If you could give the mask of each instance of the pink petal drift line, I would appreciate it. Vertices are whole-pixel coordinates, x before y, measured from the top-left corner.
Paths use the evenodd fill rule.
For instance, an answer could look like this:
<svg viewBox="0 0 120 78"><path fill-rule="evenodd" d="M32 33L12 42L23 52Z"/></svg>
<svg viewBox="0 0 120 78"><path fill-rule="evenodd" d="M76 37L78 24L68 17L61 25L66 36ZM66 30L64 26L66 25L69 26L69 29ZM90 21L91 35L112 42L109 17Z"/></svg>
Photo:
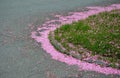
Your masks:
<svg viewBox="0 0 120 78"><path fill-rule="evenodd" d="M54 31L57 27L59 27L64 24L70 24L74 21L76 21L87 18L88 16L100 13L101 12L114 10L112 9L120 9L120 4L113 4L113 5L106 7L86 7L90 9L90 10L83 12L72 12L71 11L72 15L64 16L58 15L54 16L60 19L48 21L43 24L43 27L39 27L37 31L41 30L42 29L48 29L42 32L40 32L38 33L42 35L40 36L36 36L35 33L36 35L36 31L33 31L31 37L35 39L38 42L40 42L43 49L53 57L51 58L65 63L69 65L76 65L78 66L80 70L85 70L94 71L106 74L116 74L120 75L120 70L115 69L110 67L105 67L103 68L98 65L92 64L85 62L79 60L61 53L54 48L51 44L48 38L48 35L50 31ZM53 22L54 22L57 21L61 23L62 24L53 24ZM50 26L49 28L47 27Z"/></svg>

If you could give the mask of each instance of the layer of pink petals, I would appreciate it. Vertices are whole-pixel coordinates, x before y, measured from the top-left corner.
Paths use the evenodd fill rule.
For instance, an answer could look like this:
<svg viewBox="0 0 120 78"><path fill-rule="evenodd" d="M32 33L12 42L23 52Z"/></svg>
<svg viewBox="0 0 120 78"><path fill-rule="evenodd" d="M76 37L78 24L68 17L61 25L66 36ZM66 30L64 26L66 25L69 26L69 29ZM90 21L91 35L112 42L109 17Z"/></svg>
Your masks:
<svg viewBox="0 0 120 78"><path fill-rule="evenodd" d="M60 19L48 21L43 24L41 28L40 26L37 31L43 29L48 29L44 31L42 32L38 32L42 35L40 36L36 36L35 33L36 35L36 31L33 31L31 37L35 39L38 42L40 42L43 49L52 56L52 59L58 60L58 61L66 63L69 65L76 65L78 66L80 70L85 70L94 71L106 74L116 74L120 75L120 70L115 69L110 67L101 67L98 65L92 64L85 62L79 60L61 53L54 48L51 44L48 38L48 35L50 31L54 31L57 27L59 27L64 24L70 24L74 21L78 21L79 20L84 19L91 15L97 14L101 12L108 11L110 11L114 9L120 9L120 4L113 4L113 5L106 7L87 7L89 10L90 8L90 10L82 12L73 12L69 13L72 14L67 16L55 15L56 18L58 18ZM57 22L55 21L62 23L60 24L53 24L53 22ZM52 26L50 27L48 28L48 26Z"/></svg>

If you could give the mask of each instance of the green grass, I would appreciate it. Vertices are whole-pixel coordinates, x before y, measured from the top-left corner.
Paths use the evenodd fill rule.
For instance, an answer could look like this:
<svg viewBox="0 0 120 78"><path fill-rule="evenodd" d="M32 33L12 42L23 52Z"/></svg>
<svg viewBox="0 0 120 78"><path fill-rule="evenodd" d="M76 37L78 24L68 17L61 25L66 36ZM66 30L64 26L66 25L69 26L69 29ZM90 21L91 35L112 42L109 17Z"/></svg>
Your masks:
<svg viewBox="0 0 120 78"><path fill-rule="evenodd" d="M120 63L120 10L114 10L110 12L105 12L95 15L91 16L84 20L81 20L77 22L71 23L73 24L68 24L64 25L59 28L57 28L54 32L55 37L54 35L55 40L56 40L60 43L61 43L64 48L66 48L67 52L74 51L78 52L79 53L84 53L86 51L91 51L92 53L92 55L96 55L96 54L101 56L105 58L102 59L106 59L110 62L115 62ZM75 45L73 46L75 47L70 47L69 44ZM84 48L86 50L81 50L80 48ZM112 65L114 65L113 63Z"/></svg>

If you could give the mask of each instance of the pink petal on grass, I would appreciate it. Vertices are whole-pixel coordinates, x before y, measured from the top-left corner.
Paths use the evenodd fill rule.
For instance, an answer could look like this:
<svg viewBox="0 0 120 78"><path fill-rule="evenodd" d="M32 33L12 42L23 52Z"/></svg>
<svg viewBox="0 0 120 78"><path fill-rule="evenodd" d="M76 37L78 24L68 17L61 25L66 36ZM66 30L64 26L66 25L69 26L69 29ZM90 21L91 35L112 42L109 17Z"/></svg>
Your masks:
<svg viewBox="0 0 120 78"><path fill-rule="evenodd" d="M85 70L94 71L106 74L116 74L120 75L120 70L109 67L104 67L104 68L99 66L99 65L92 64L85 62L81 61L70 56L65 55L61 53L54 48L50 42L48 38L48 35L50 31L54 31L56 28L60 26L60 23L58 26L54 24L50 24L55 21L55 20L51 21L48 21L42 25L44 26L43 28L47 28L47 25L48 26L50 25L51 27L50 29L49 27L48 30L41 32L40 31L41 36L36 36L35 34L36 32L34 31L32 32L31 37L35 39L38 42L40 42L43 49L52 56L52 59L59 60L57 61L63 62L69 65L76 65L78 66L80 70ZM66 24L70 24L74 21L76 21L84 19L91 15L97 14L101 12L108 11L110 11L114 9L120 9L120 4L113 4L113 5L106 7L86 7L90 9L90 10L83 12L72 12L71 11L72 15L66 16L57 15L55 16L59 18L60 19L56 21L62 22L61 23L61 25ZM41 26L40 28L37 29L42 29L42 28Z"/></svg>

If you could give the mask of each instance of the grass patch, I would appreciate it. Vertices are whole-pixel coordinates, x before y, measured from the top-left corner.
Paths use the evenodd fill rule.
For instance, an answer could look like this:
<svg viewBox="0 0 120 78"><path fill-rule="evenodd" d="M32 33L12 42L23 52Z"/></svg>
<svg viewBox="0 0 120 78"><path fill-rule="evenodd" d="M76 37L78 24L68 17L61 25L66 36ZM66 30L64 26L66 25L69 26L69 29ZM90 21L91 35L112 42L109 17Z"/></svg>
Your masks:
<svg viewBox="0 0 120 78"><path fill-rule="evenodd" d="M71 23L73 24L68 24L64 25L59 28L57 28L54 32L54 36L55 40L57 40L65 49L66 47L67 52L70 52L71 50L81 54L82 53L86 52L84 51L88 51L92 52L92 55L97 55L95 54L102 56L104 60L106 60L110 62L111 64L111 66L115 67L115 63L119 63L120 65L120 10L114 10L110 12L105 12L97 14L98 15L93 15L84 20L81 20L77 22ZM71 44L75 47L72 47L68 44ZM81 51L81 48L84 48L84 50L82 49Z"/></svg>

